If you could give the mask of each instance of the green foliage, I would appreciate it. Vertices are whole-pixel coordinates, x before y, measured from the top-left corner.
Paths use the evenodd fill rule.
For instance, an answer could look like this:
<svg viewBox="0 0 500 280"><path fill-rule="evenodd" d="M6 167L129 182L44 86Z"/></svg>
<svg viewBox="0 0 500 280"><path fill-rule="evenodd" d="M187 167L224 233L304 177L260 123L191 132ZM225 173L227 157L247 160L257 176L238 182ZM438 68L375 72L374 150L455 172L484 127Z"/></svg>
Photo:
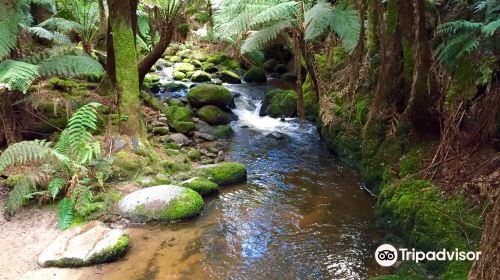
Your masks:
<svg viewBox="0 0 500 280"><path fill-rule="evenodd" d="M305 36L305 40L313 40L319 37L328 30L337 34L342 41L344 48L350 53L353 51L357 44L359 38L360 28L359 17L355 10L346 5L339 4L333 7L326 1L320 1L304 14L307 26Z"/></svg>
<svg viewBox="0 0 500 280"><path fill-rule="evenodd" d="M66 183L66 182L64 179L55 177L57 178L52 178L49 182L47 187L50 192L52 199L54 200L61 190L62 189L63 189Z"/></svg>
<svg viewBox="0 0 500 280"><path fill-rule="evenodd" d="M94 59L87 55L63 55L50 58L40 63L40 70L41 75L47 76L56 75L64 77L76 77L80 76L95 77L101 77L104 73L104 69L101 64Z"/></svg>
<svg viewBox="0 0 500 280"><path fill-rule="evenodd" d="M44 140L35 140L31 141L25 141L13 144L0 155L0 172L4 171L6 167L18 164L25 164L29 162L45 159L49 152L51 143Z"/></svg>
<svg viewBox="0 0 500 280"><path fill-rule="evenodd" d="M6 1L1 1L0 4L0 44L0 60L10 55L11 50L15 47L16 43L18 30L19 26L18 24L21 18L21 12L20 6L18 1L10 0Z"/></svg>
<svg viewBox="0 0 500 280"><path fill-rule="evenodd" d="M70 227L73 221L73 203L69 198L65 198L60 201L59 206L59 213L58 211L59 219L59 228L64 230Z"/></svg>
<svg viewBox="0 0 500 280"><path fill-rule="evenodd" d="M15 91L26 93L29 87L33 81L37 78L39 74L37 66L29 63L7 59L7 60L0 62L0 84L6 84L9 89Z"/></svg>
<svg viewBox="0 0 500 280"><path fill-rule="evenodd" d="M277 38L282 32L288 28L292 27L297 21L293 19L287 19L270 26L262 29L252 35L245 41L241 47L242 53L247 53L253 50L261 49L269 43Z"/></svg>

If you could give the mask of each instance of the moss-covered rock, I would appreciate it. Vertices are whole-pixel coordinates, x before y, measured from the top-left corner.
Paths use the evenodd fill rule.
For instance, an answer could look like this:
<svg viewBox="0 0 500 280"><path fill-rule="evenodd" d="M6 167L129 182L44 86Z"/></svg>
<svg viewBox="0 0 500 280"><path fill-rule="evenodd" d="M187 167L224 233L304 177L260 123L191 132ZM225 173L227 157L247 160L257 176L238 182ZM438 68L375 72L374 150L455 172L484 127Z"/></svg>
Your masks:
<svg viewBox="0 0 500 280"><path fill-rule="evenodd" d="M176 80L182 80L186 78L186 74L182 72L178 71L174 71L173 74L173 79Z"/></svg>
<svg viewBox="0 0 500 280"><path fill-rule="evenodd" d="M178 63L182 62L182 59L181 58L177 56L174 56L170 58L169 61L173 63Z"/></svg>
<svg viewBox="0 0 500 280"><path fill-rule="evenodd" d="M264 69L259 67L253 66L246 72L243 78L245 82L266 82L267 80L267 78L266 73Z"/></svg>
<svg viewBox="0 0 500 280"><path fill-rule="evenodd" d="M47 81L47 86L52 89L66 92L70 92L74 89L78 87L78 83L75 81L71 79L62 79L57 77L53 77L48 80Z"/></svg>
<svg viewBox="0 0 500 280"><path fill-rule="evenodd" d="M168 106L175 107L185 107L185 105L181 100L174 98L170 98L166 100L168 101L167 102Z"/></svg>
<svg viewBox="0 0 500 280"><path fill-rule="evenodd" d="M204 71L198 70L194 72L191 77L191 81L196 82L207 82L211 81L211 77L209 73L208 73Z"/></svg>
<svg viewBox="0 0 500 280"><path fill-rule="evenodd" d="M228 59L222 64L225 66L229 68L230 69L237 71L241 69L240 61L239 61L236 59Z"/></svg>
<svg viewBox="0 0 500 280"><path fill-rule="evenodd" d="M198 110L197 114L200 119L212 125L221 125L230 123L231 120L227 113L226 113L216 106L212 105L207 105Z"/></svg>
<svg viewBox="0 0 500 280"><path fill-rule="evenodd" d="M125 254L128 248L129 242L129 237L125 230L117 229L112 229L97 221L81 226L74 227L66 231L59 236L42 252L38 258L38 264L43 267L48 267L52 266L59 267L80 267L93 265L117 260Z"/></svg>
<svg viewBox="0 0 500 280"><path fill-rule="evenodd" d="M184 187L191 189L195 191L201 195L207 195L219 191L219 186L215 183L207 179L203 178L196 177L185 181L180 184Z"/></svg>
<svg viewBox="0 0 500 280"><path fill-rule="evenodd" d="M216 67L216 65L212 63L206 62L207 63L203 63L201 67L202 70L209 73L214 73L220 70Z"/></svg>
<svg viewBox="0 0 500 280"><path fill-rule="evenodd" d="M219 139L227 138L233 134L233 130L231 126L229 125L220 125L211 130L210 133L211 135Z"/></svg>
<svg viewBox="0 0 500 280"><path fill-rule="evenodd" d="M261 109L259 113L262 116L268 115L274 118L281 117L293 117L296 113L297 92L290 90L274 89L266 93Z"/></svg>
<svg viewBox="0 0 500 280"><path fill-rule="evenodd" d="M149 74L145 76L143 84L144 88L151 90L153 92L158 92L160 88L161 85L159 76L154 74Z"/></svg>
<svg viewBox="0 0 500 280"><path fill-rule="evenodd" d="M220 73L220 78L223 82L231 84L240 84L241 82L241 77L237 74L231 71L226 70L221 72Z"/></svg>
<svg viewBox="0 0 500 280"><path fill-rule="evenodd" d="M302 87L304 99L304 106L305 118L310 121L315 122L319 115L319 103L317 99L316 94L313 90L312 81L309 75L308 75L305 82Z"/></svg>
<svg viewBox="0 0 500 280"><path fill-rule="evenodd" d="M147 222L156 221L165 222L189 218L198 215L201 211L204 205L203 199L197 192L187 188L173 185L161 185L142 189L129 194L122 199L118 205L121 213L125 216L135 221L142 222Z"/></svg>
<svg viewBox="0 0 500 280"><path fill-rule="evenodd" d="M200 151L195 149L188 151L186 154L187 157L191 160L195 161L200 160L202 156Z"/></svg>
<svg viewBox="0 0 500 280"><path fill-rule="evenodd" d="M214 53L216 54L212 54L208 55L207 60L207 62L215 64L220 64L224 62L230 58L227 55L219 53Z"/></svg>
<svg viewBox="0 0 500 280"><path fill-rule="evenodd" d="M134 153L127 151L120 151L115 155L113 163L113 176L115 176L119 179L129 179L134 177L138 175L143 169L147 163L147 159Z"/></svg>
<svg viewBox="0 0 500 280"><path fill-rule="evenodd" d="M190 63L194 66L198 68L199 68L203 65L202 64L199 60L191 60L191 61Z"/></svg>
<svg viewBox="0 0 500 280"><path fill-rule="evenodd" d="M199 173L208 177L212 181L220 186L242 183L246 181L247 175L247 170L244 164L233 162L223 162L223 163L201 166L197 169Z"/></svg>
<svg viewBox="0 0 500 280"><path fill-rule="evenodd" d="M297 79L297 75L296 75L293 73L286 73L281 76L281 78L282 80L291 82L295 82Z"/></svg>
<svg viewBox="0 0 500 280"><path fill-rule="evenodd" d="M274 69L278 63L278 61L276 59L272 58L270 59L265 62L264 62L263 66L265 70L270 72L274 71Z"/></svg>
<svg viewBox="0 0 500 280"><path fill-rule="evenodd" d="M207 55L201 52L194 52L191 57L192 60L196 60L201 62L205 62L207 59Z"/></svg>
<svg viewBox="0 0 500 280"><path fill-rule="evenodd" d="M169 128L165 126L161 127L154 127L153 129L153 133L159 135L164 135L168 134L169 130Z"/></svg>
<svg viewBox="0 0 500 280"><path fill-rule="evenodd" d="M189 63L179 63L174 66L174 71L177 71L182 72L186 74L188 72L194 72L195 70L195 66Z"/></svg>
<svg viewBox="0 0 500 280"><path fill-rule="evenodd" d="M274 68L274 72L280 73L282 74L288 72L288 69L286 65L282 64L277 64Z"/></svg>
<svg viewBox="0 0 500 280"><path fill-rule="evenodd" d="M169 82L161 84L160 88L168 92L178 91L183 89L187 89L188 87L184 84L180 82Z"/></svg>
<svg viewBox="0 0 500 280"><path fill-rule="evenodd" d="M196 127L192 121L193 111L186 107L178 106L169 106L168 109L163 111L167 118L169 126L173 128L176 131L180 133L186 133L194 129Z"/></svg>
<svg viewBox="0 0 500 280"><path fill-rule="evenodd" d="M232 98L231 94L229 90L222 86L216 85L201 85L193 88L189 91L187 96L190 104L195 107L201 107L207 105L213 105L224 108L231 102Z"/></svg>

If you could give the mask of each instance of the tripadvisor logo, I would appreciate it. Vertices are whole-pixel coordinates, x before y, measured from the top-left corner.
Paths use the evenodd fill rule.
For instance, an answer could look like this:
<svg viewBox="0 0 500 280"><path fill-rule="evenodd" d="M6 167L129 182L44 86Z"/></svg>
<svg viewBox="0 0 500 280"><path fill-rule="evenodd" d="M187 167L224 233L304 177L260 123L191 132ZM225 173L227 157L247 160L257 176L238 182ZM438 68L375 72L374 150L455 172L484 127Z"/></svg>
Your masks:
<svg viewBox="0 0 500 280"><path fill-rule="evenodd" d="M410 250L406 248L402 248L396 249L393 245L387 244L383 244L378 247L375 252L375 259L379 265L386 267L394 265L398 260L405 261L414 261L418 263L422 261L451 261L455 260L460 261L477 261L482 253L480 252L469 251L469 252L457 250L459 249L451 250L443 249L439 251L430 251L426 252L420 251L416 251L414 248Z"/></svg>

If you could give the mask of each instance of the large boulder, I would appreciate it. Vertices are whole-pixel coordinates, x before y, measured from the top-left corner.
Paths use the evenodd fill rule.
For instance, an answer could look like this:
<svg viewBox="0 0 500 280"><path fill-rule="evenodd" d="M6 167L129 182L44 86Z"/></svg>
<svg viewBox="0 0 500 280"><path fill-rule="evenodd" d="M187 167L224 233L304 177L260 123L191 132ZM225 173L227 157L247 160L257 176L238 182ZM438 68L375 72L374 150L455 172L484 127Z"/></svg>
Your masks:
<svg viewBox="0 0 500 280"><path fill-rule="evenodd" d="M259 111L260 116L268 115L274 118L283 117L293 117L296 113L297 94L295 91L291 90L274 89L266 93L260 112Z"/></svg>
<svg viewBox="0 0 500 280"><path fill-rule="evenodd" d="M223 82L231 84L240 84L241 82L241 77L237 74L231 71L227 70L220 72L220 78Z"/></svg>
<svg viewBox="0 0 500 280"><path fill-rule="evenodd" d="M204 71L198 70L194 72L191 77L191 81L196 82L207 82L211 81L211 77L209 73L208 73Z"/></svg>
<svg viewBox="0 0 500 280"><path fill-rule="evenodd" d="M216 65L212 63L206 62L207 63L203 63L201 67L202 70L209 73L214 73L218 71L219 70L216 66Z"/></svg>
<svg viewBox="0 0 500 280"><path fill-rule="evenodd" d="M55 266L58 267L82 267L112 261L117 259L124 255L128 248L129 238L126 231L119 229L112 229L97 221L93 221L85 225L74 227L64 232L59 236L42 252L38 258L38 264L43 267Z"/></svg>
<svg viewBox="0 0 500 280"><path fill-rule="evenodd" d="M169 106L164 112L167 118L169 126L173 128L180 133L186 133L194 129L196 127L192 121L193 113L190 109L186 107L176 106Z"/></svg>
<svg viewBox="0 0 500 280"><path fill-rule="evenodd" d="M197 86L191 89L188 93L187 97L190 104L195 107L201 107L207 105L214 105L223 108L227 106L231 102L232 98L230 91L223 86L207 84L208 85L203 85Z"/></svg>
<svg viewBox="0 0 500 280"><path fill-rule="evenodd" d="M195 66L189 63L179 63L174 66L174 71L177 71L185 73L190 72L196 71L195 70Z"/></svg>
<svg viewBox="0 0 500 280"><path fill-rule="evenodd" d="M225 162L221 163L208 165L203 165L198 167L198 172L203 176L207 176L209 180L221 186L229 185L233 184L242 183L246 181L247 175L247 170L244 164L235 162Z"/></svg>
<svg viewBox="0 0 500 280"><path fill-rule="evenodd" d="M204 202L201 196L195 191L188 188L172 185L160 185L139 190L127 195L119 202L118 207L121 213L132 220L138 222L144 222L157 221L164 222L189 218L198 215L204 206Z"/></svg>
<svg viewBox="0 0 500 280"><path fill-rule="evenodd" d="M207 195L219 191L219 186L215 183L205 178L195 177L185 181L180 184L184 187L186 187L195 191L202 195Z"/></svg>
<svg viewBox="0 0 500 280"><path fill-rule="evenodd" d="M219 107L212 105L207 105L198 110L197 114L200 119L210 124L211 125L217 125L226 124L230 123L231 119L226 112L222 111Z"/></svg>
<svg viewBox="0 0 500 280"><path fill-rule="evenodd" d="M248 70L243 77L244 81L249 82L266 82L267 80L267 78L265 70L263 68L259 68L259 67L254 66Z"/></svg>
<svg viewBox="0 0 500 280"><path fill-rule="evenodd" d="M274 71L275 66L279 63L278 62L276 59L272 58L268 60L263 64L264 69L270 72Z"/></svg>
<svg viewBox="0 0 500 280"><path fill-rule="evenodd" d="M182 80L186 78L187 77L185 73L180 71L174 71L173 74L173 79L176 80Z"/></svg>

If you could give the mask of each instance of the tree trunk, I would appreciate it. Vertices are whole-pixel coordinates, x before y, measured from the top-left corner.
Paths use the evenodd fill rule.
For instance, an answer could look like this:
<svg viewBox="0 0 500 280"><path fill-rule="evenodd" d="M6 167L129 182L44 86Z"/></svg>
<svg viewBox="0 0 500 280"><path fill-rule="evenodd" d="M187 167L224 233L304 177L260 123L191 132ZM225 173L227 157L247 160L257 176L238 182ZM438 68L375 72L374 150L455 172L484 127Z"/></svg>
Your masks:
<svg viewBox="0 0 500 280"><path fill-rule="evenodd" d="M300 45L299 41L302 40L301 36L299 35L297 31L296 31L294 35L294 47L295 51L294 60L294 70L297 77L296 81L297 103L297 114L299 118L299 119L303 120L305 118L304 103L302 87L302 77L301 56Z"/></svg>
<svg viewBox="0 0 500 280"><path fill-rule="evenodd" d="M113 84L117 99L120 115L122 120L120 124L120 132L133 137L141 136L144 132L144 126L141 119L141 105L139 91L139 77L137 67L137 55L135 43L135 38L133 16L136 12L135 9L134 0L130 1L108 0L109 19L108 32L108 74Z"/></svg>
<svg viewBox="0 0 500 280"><path fill-rule="evenodd" d="M367 47L369 56L372 57L377 54L379 47L378 37L377 33L378 19L378 12L379 14L377 0L367 0Z"/></svg>
<svg viewBox="0 0 500 280"><path fill-rule="evenodd" d="M99 24L99 32L103 37L105 33L106 35L107 29L106 12L104 4L104 0L98 0L99 14L100 23Z"/></svg>
<svg viewBox="0 0 500 280"><path fill-rule="evenodd" d="M9 145L17 142L20 138L19 132L16 128L13 109L10 94L7 90L0 87L0 131L3 135L0 135L0 143L5 142Z"/></svg>
<svg viewBox="0 0 500 280"><path fill-rule="evenodd" d="M160 41L154 47L149 54L145 57L140 62L138 66L139 76L139 83L141 86L143 82L146 75L154 64L161 58L166 49L170 44L172 37L174 29L174 23L169 23L162 26L160 32Z"/></svg>

